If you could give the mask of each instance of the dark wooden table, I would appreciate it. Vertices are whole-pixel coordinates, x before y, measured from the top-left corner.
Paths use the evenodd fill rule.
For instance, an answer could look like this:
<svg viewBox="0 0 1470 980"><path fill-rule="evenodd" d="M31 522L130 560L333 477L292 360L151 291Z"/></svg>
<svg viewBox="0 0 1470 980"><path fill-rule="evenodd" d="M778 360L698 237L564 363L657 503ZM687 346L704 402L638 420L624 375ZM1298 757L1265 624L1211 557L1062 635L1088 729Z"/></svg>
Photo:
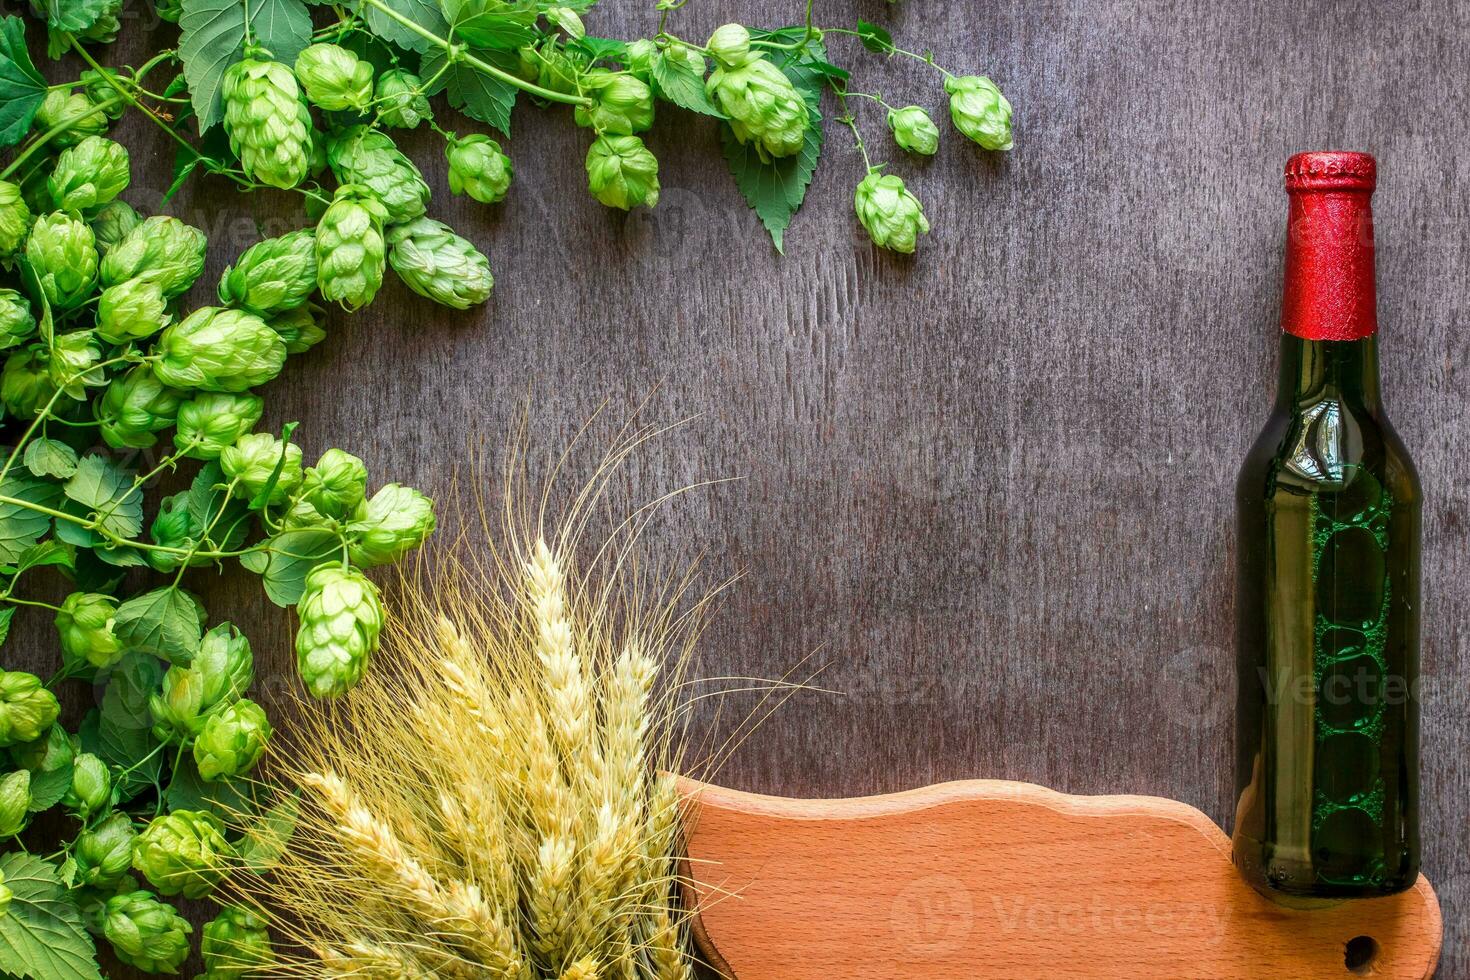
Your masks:
<svg viewBox="0 0 1470 980"><path fill-rule="evenodd" d="M1446 0L1406 4L1141 2L888 3L855 0L818 5L822 22L883 18L909 47L932 45L941 64L990 73L1017 106L1015 151L991 156L946 132L938 159L918 164L887 148L879 112L861 115L869 138L924 201L934 229L912 260L872 249L851 217L851 192L862 171L844 130L829 121L829 152L780 257L726 176L712 123L664 110L649 141L662 162L663 201L654 213L609 212L585 194L584 133L562 112L516 111L513 195L496 208L449 196L438 143L420 133L407 143L435 186L431 210L489 251L498 282L488 307L461 315L431 307L394 282L364 314L335 316L330 340L292 363L270 390L270 421L300 419L307 454L338 444L367 458L375 476L445 491L474 441L491 454L526 408L537 453L558 450L600 404L622 419L646 398L649 420L697 419L639 456L619 482L637 500L704 478L742 477L673 504L648 538L656 557L675 563L701 552L718 572L741 571L705 643L705 673L779 676L814 651L828 694L800 695L756 731L719 774L731 786L793 795L864 794L977 775L1031 781L1073 793L1158 793L1194 804L1228 827L1233 804L1232 478L1273 397L1285 203L1280 166L1293 151L1339 147L1375 152L1383 367L1391 410L1426 484L1422 810L1426 869L1443 899L1447 933L1441 976L1470 977L1470 665L1465 646L1469 464L1462 369L1470 343L1465 148L1470 142L1470 6ZM292 200L240 197L213 183L193 185L171 209L210 232L214 273L248 243L297 219ZM290 683L289 619L238 572L197 578L217 617L233 616L251 631L267 677ZM932 73L834 42L865 88L939 109L943 98ZM691 4L672 28L695 38L727 19L774 26L800 16L795 1ZM135 160L151 169L127 197L151 209L168 180L169 150L157 137L134 130ZM588 18L594 33L633 36L653 30L652 4L610 0ZM49 625L29 618L22 633L28 663L52 657ZM113 57L154 42L138 27Z"/></svg>

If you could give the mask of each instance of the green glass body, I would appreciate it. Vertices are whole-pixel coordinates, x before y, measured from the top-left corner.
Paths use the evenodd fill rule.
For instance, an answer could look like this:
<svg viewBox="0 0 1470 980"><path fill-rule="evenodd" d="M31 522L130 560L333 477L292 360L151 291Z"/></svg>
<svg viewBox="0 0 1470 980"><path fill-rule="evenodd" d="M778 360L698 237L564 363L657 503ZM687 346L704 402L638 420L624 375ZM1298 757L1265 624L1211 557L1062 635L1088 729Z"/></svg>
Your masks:
<svg viewBox="0 0 1470 980"><path fill-rule="evenodd" d="M1273 413L1242 468L1237 486L1239 531L1237 610L1238 690L1236 864L1249 882L1267 895L1314 899L1381 896L1410 888L1421 865L1418 819L1418 690L1421 487L1407 452L1384 415L1379 394L1376 336L1346 341L1309 340L1282 334L1280 390Z"/></svg>

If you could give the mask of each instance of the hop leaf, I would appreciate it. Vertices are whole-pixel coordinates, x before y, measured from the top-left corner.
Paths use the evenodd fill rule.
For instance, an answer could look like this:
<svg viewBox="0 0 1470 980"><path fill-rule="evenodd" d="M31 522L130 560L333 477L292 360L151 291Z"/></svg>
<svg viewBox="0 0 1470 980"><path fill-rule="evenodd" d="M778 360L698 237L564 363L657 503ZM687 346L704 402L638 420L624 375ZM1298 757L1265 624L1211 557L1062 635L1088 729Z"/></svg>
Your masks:
<svg viewBox="0 0 1470 980"><path fill-rule="evenodd" d="M1013 146L1012 106L995 84L986 76L955 76L945 79L944 88L950 95L951 120L959 131L983 148L998 151L1010 150Z"/></svg>
<svg viewBox="0 0 1470 980"><path fill-rule="evenodd" d="M586 164L590 192L604 205L628 210L639 205L655 206L659 196L658 161L638 136L610 136L602 135L589 148Z"/></svg>
<svg viewBox="0 0 1470 980"><path fill-rule="evenodd" d="M373 67L352 52L335 44L318 42L303 49L295 60L295 72L306 90L307 98L314 104L327 111L347 111L366 112L373 97Z"/></svg>
<svg viewBox="0 0 1470 980"><path fill-rule="evenodd" d="M903 253L912 253L915 249L918 236L928 232L929 224L923 213L922 204L906 188L902 180L895 175L884 175L875 170L870 171L855 191L855 208L859 219L876 245Z"/></svg>
<svg viewBox="0 0 1470 980"><path fill-rule="evenodd" d="M389 229L388 240L391 245L389 261L400 278L415 292L443 305L462 310L487 300L493 287L493 279L487 258L470 243L441 222L425 217Z"/></svg>
<svg viewBox="0 0 1470 980"><path fill-rule="evenodd" d="M226 70L221 82L225 129L233 151L239 158L245 172L262 183L281 188L295 187L308 173L311 129L310 113L295 76L288 67L276 62L247 56Z"/></svg>
<svg viewBox="0 0 1470 980"><path fill-rule="evenodd" d="M449 166L449 184L452 194L464 194L483 203L497 203L505 197L513 179L513 168L510 158L502 152L500 145L487 135L474 134L461 139L456 139L446 144L446 155Z"/></svg>
<svg viewBox="0 0 1470 980"><path fill-rule="evenodd" d="M259 316L238 310L203 307L164 331L156 345L153 369L160 382L174 388L222 392L239 392L272 379L280 372L286 356L285 347L279 336Z"/></svg>
<svg viewBox="0 0 1470 980"><path fill-rule="evenodd" d="M349 567L323 564L307 573L303 594L297 606L300 624L296 639L296 652L301 676L312 695L319 698L336 697L348 691L360 680L372 653L376 651L383 623L383 612L376 587L360 572Z"/></svg>
<svg viewBox="0 0 1470 980"><path fill-rule="evenodd" d="M218 290L220 301L226 305L240 307L264 317L303 305L316 287L317 271L314 233L308 228L261 241L246 250L234 266L227 268L221 278Z"/></svg>
<svg viewBox="0 0 1470 980"><path fill-rule="evenodd" d="M338 302L349 311L358 309L370 302L381 286L386 256L386 246L382 229L388 213L368 188L350 184L337 188L333 202L319 221L316 237L319 288L327 301Z"/></svg>
<svg viewBox="0 0 1470 980"><path fill-rule="evenodd" d="M91 210L111 201L127 187L130 179L128 151L121 144L101 136L89 136L59 154L56 165L46 183L54 206L59 210L78 212Z"/></svg>
<svg viewBox="0 0 1470 980"><path fill-rule="evenodd" d="M386 210L385 224L405 222L424 213L430 196L430 190L417 167L401 153L388 135L380 131L358 126L347 129L329 140L327 150L328 162L340 183L359 185L366 188Z"/></svg>

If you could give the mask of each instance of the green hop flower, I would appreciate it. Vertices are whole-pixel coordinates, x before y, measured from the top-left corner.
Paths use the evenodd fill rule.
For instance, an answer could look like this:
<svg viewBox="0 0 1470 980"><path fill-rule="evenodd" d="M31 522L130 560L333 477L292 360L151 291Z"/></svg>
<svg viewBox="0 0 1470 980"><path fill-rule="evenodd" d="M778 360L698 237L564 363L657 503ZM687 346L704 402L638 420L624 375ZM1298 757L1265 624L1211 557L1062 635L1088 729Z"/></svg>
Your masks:
<svg viewBox="0 0 1470 980"><path fill-rule="evenodd" d="M293 309L287 310L270 319L269 324L281 338L289 354L299 354L308 350L326 337L325 322L325 309L314 303L307 303Z"/></svg>
<svg viewBox="0 0 1470 980"><path fill-rule="evenodd" d="M123 813L113 813L92 828L84 830L78 835L72 854L78 865L78 882L93 887L109 887L118 884L130 868L134 841L136 836L130 817Z"/></svg>
<svg viewBox="0 0 1470 980"><path fill-rule="evenodd" d="M153 543L167 548L188 549L196 542L196 527L189 504L190 494L178 493L163 498L150 528L150 538ZM182 562L181 556L165 552L150 552L147 559L156 570L163 572L176 571ZM197 556L190 560L190 565L207 564L208 560Z"/></svg>
<svg viewBox="0 0 1470 980"><path fill-rule="evenodd" d="M145 338L164 328L171 318L167 312L167 301L159 282L137 277L103 289L98 301L96 333L99 337L110 344L118 345Z"/></svg>
<svg viewBox="0 0 1470 980"><path fill-rule="evenodd" d="M659 198L658 161L638 136L598 136L589 149L586 162L590 192L604 205L628 210L640 205L655 206Z"/></svg>
<svg viewBox="0 0 1470 980"><path fill-rule="evenodd" d="M652 40L644 38L635 40L628 45L622 59L627 70L646 82L651 78L653 66L659 55L659 50L657 46Z"/></svg>
<svg viewBox="0 0 1470 980"><path fill-rule="evenodd" d="M91 814L107 807L111 802L112 783L110 770L100 758L90 753L80 753L75 759L71 785L63 800L64 805L84 819Z"/></svg>
<svg viewBox="0 0 1470 980"><path fill-rule="evenodd" d="M103 910L103 932L120 961L148 973L176 973L189 954L192 927L170 904L160 901L145 889L118 894L108 899Z"/></svg>
<svg viewBox="0 0 1470 980"><path fill-rule="evenodd" d="M316 287L317 269L314 232L308 228L258 242L243 253L235 265L227 268L221 278L218 290L220 300L224 305L240 307L263 316L302 306Z"/></svg>
<svg viewBox="0 0 1470 980"><path fill-rule="evenodd" d="M155 347L156 360L152 369L163 384L176 388L223 392L240 392L273 379L283 367L286 355L284 342L260 317L244 311L203 306L164 331Z"/></svg>
<svg viewBox="0 0 1470 980"><path fill-rule="evenodd" d="M704 80L708 66L704 54L685 44L676 42L670 44L665 50L665 58L667 62L675 66L684 68Z"/></svg>
<svg viewBox="0 0 1470 980"><path fill-rule="evenodd" d="M372 101L373 93L373 67L350 51L332 43L315 43L302 50L295 61L295 72L305 89L309 101L325 110L366 112Z"/></svg>
<svg viewBox="0 0 1470 980"><path fill-rule="evenodd" d="M368 304L381 286L386 258L386 246L382 229L388 215L384 207L368 189L359 185L348 184L338 188L330 205L319 222L316 235L318 270L318 285L324 298L331 302L338 302L350 312Z"/></svg>
<svg viewBox="0 0 1470 980"><path fill-rule="evenodd" d="M90 222L99 252L104 255L130 232L140 224L143 219L133 207L120 199L116 199L102 206L92 218Z"/></svg>
<svg viewBox="0 0 1470 980"><path fill-rule="evenodd" d="M762 161L794 155L802 149L810 119L809 108L788 77L770 61L750 51L748 31L732 23L717 30L709 43L718 65L706 82L706 94L726 113L731 131L740 143L754 144Z"/></svg>
<svg viewBox="0 0 1470 980"><path fill-rule="evenodd" d="M201 732L210 715L240 698L254 680L253 656L248 640L229 624L221 624L205 633L195 659L187 666L172 665L166 672L159 692L150 696L149 703L154 735L161 741L174 744L188 743Z"/></svg>
<svg viewBox="0 0 1470 980"><path fill-rule="evenodd" d="M57 389L51 377L49 356L44 345L36 344L25 349L16 351L9 356L0 375L0 402L12 417L26 419L35 417L55 394Z"/></svg>
<svg viewBox="0 0 1470 980"><path fill-rule="evenodd" d="M68 310L79 306L89 298L97 280L98 256L91 227L65 211L38 216L31 228L25 247L26 259L38 278L47 300L55 310Z"/></svg>
<svg viewBox="0 0 1470 980"><path fill-rule="evenodd" d="M240 482L234 493L241 498L251 500L264 491L272 476L279 470L275 485L269 494L268 504L274 506L284 503L302 483L302 449L293 443L284 443L269 433L254 433L241 436L236 444L224 450L218 458L225 477Z"/></svg>
<svg viewBox="0 0 1470 980"><path fill-rule="evenodd" d="M27 824L32 797L30 792L31 772L23 769L0 777L0 838L9 837L19 833Z"/></svg>
<svg viewBox="0 0 1470 980"><path fill-rule="evenodd" d="M432 111L427 98L421 91L422 81L418 75L403 69L394 68L384 72L379 76L373 97L379 108L379 119L385 125L396 128L413 129L425 120L432 119Z"/></svg>
<svg viewBox="0 0 1470 980"><path fill-rule="evenodd" d="M174 440L176 448L188 456L198 459L216 459L224 450L235 443L258 424L263 413L263 400L258 396L247 393L223 393L205 392L182 404L179 409Z"/></svg>
<svg viewBox="0 0 1470 980"><path fill-rule="evenodd" d="M355 184L367 188L386 210L385 224L407 221L424 213L431 192L417 167L399 151L389 134L356 125L329 139L327 150L329 163L340 184Z"/></svg>
<svg viewBox="0 0 1470 980"><path fill-rule="evenodd" d="M93 331L81 330L57 336L54 340L49 365L53 385L74 399L81 400L87 397L85 387L106 384L105 372L97 367L101 354L94 342Z"/></svg>
<svg viewBox="0 0 1470 980"><path fill-rule="evenodd" d="M193 755L201 777L207 781L245 774L253 768L260 758L272 733L272 728L263 708L251 700L243 698L209 716L193 747Z"/></svg>
<svg viewBox="0 0 1470 980"><path fill-rule="evenodd" d="M449 184L452 194L464 194L481 203L496 203L505 198L512 181L513 167L510 158L502 152L500 145L487 135L474 134L461 139L455 139L446 144L445 151L449 166Z"/></svg>
<svg viewBox="0 0 1470 980"><path fill-rule="evenodd" d="M58 89L48 92L34 117L32 128L38 134L48 132L59 126L64 127L51 138L51 144L59 148L75 145L88 136L106 134L110 124L106 115L97 109L92 101L83 93Z"/></svg>
<svg viewBox="0 0 1470 980"><path fill-rule="evenodd" d="M30 227L32 218L30 210L26 204L22 189L16 184L6 181L0 180L0 257L12 255L19 249Z"/></svg>
<svg viewBox="0 0 1470 980"><path fill-rule="evenodd" d="M334 518L341 518L353 512L364 501L367 476L366 466L360 458L341 449L333 448L323 453L315 465L305 471L303 483L303 499L311 504L315 511Z"/></svg>
<svg viewBox="0 0 1470 980"><path fill-rule="evenodd" d="M224 876L232 849L222 835L223 827L214 815L203 811L175 810L168 814L155 817L136 839L133 852L133 867L165 896L181 895L190 899L199 899L209 894Z"/></svg>
<svg viewBox="0 0 1470 980"><path fill-rule="evenodd" d="M257 57L248 52L245 58L226 69L221 84L225 127L232 148L246 173L262 183L288 190L300 183L307 175L312 127L310 113L295 76L287 65Z"/></svg>
<svg viewBox="0 0 1470 980"><path fill-rule="evenodd" d="M75 34L76 40L99 44L109 44L116 40L121 27L119 16L122 6L122 0L104 0L101 11L92 25Z"/></svg>
<svg viewBox="0 0 1470 980"><path fill-rule="evenodd" d="M1013 148L1012 107L1000 90L987 76L950 76L944 82L945 91L950 94L950 110L953 123L959 131L984 149L1001 151Z"/></svg>
<svg viewBox="0 0 1470 980"><path fill-rule="evenodd" d="M146 218L130 231L107 252L100 265L100 276L103 287L111 287L132 279L156 282L166 298L172 299L186 291L200 275L204 267L207 242L203 232L173 217L160 215Z"/></svg>
<svg viewBox="0 0 1470 980"><path fill-rule="evenodd" d="M126 102L122 97L122 90L115 85L110 74L93 69L88 69L79 76L78 81L88 99L114 121L122 117L127 108ZM116 6L121 7L120 1Z"/></svg>
<svg viewBox="0 0 1470 980"><path fill-rule="evenodd" d="M98 669L109 667L121 659L127 650L114 633L114 619L117 608L117 600L104 594L75 592L68 595L59 607L55 620L64 659L69 664L87 663Z"/></svg>
<svg viewBox="0 0 1470 980"><path fill-rule="evenodd" d="M129 153L121 144L101 136L88 136L76 145L61 152L47 183L52 202L58 210L78 212L94 209L115 199L130 184Z"/></svg>
<svg viewBox="0 0 1470 980"><path fill-rule="evenodd" d="M360 680L372 653L376 650L384 619L377 588L358 570L337 565L318 565L307 574L303 593L297 607L300 624L296 639L298 665L304 682L313 696L322 698L339 696L352 688Z"/></svg>
<svg viewBox="0 0 1470 980"><path fill-rule="evenodd" d="M855 208L860 221L876 245L902 253L914 253L918 236L929 231L929 224L918 199L907 190L902 180L895 175L884 175L873 169L859 184L855 193Z"/></svg>
<svg viewBox="0 0 1470 980"><path fill-rule="evenodd" d="M921 106L911 105L902 108L890 109L887 115L887 123L897 145L906 151L923 155L932 155L937 152L939 139L939 130L927 112Z"/></svg>
<svg viewBox="0 0 1470 980"><path fill-rule="evenodd" d="M182 13L182 0L155 0L154 5L155 12L160 19L164 21L177 24Z"/></svg>
<svg viewBox="0 0 1470 980"><path fill-rule="evenodd" d="M30 771L34 778L56 773L71 766L76 753L72 738L60 724L53 724L46 731L45 736L13 746L8 751L15 764Z"/></svg>
<svg viewBox="0 0 1470 980"><path fill-rule="evenodd" d="M59 713L59 705L55 696L43 686L39 678L30 673L18 671L0 671L0 748L34 741L54 723Z"/></svg>
<svg viewBox="0 0 1470 980"><path fill-rule="evenodd" d="M213 920L203 926L200 946L207 976L211 980L239 980L254 975L257 969L274 963L276 958L272 949L266 922L256 913L237 907L225 907Z"/></svg>
<svg viewBox="0 0 1470 980"><path fill-rule="evenodd" d="M389 260L396 273L413 291L443 305L462 310L487 300L493 287L493 279L487 258L467 240L456 234L445 224L425 216L388 229L387 239L391 246Z"/></svg>
<svg viewBox="0 0 1470 980"><path fill-rule="evenodd" d="M606 134L629 135L644 131L651 127L654 116L653 92L648 85L634 74L594 69L583 76L583 93L594 101L591 106L577 105L574 115L577 124Z"/></svg>
<svg viewBox="0 0 1470 980"><path fill-rule="evenodd" d="M8 349L19 345L32 337L37 332L37 324L27 299L15 289L0 288L0 350Z"/></svg>
<svg viewBox="0 0 1470 980"><path fill-rule="evenodd" d="M367 567L392 563L424 542L436 527L432 500L413 488L390 483L384 486L370 499L360 504L347 528L350 558L354 563Z"/></svg>
<svg viewBox="0 0 1470 980"><path fill-rule="evenodd" d="M146 365L137 365L111 382L98 403L97 416L100 422L100 433L106 443L114 448L146 448L157 444L159 433L174 426L182 399L182 394L161 384L152 370Z"/></svg>
<svg viewBox="0 0 1470 980"><path fill-rule="evenodd" d="M578 93L579 81L585 67L584 60L568 51L558 38L547 38L539 48L522 50L523 63L535 65L535 80L541 87L563 94L574 95Z"/></svg>
<svg viewBox="0 0 1470 980"><path fill-rule="evenodd" d="M280 525L283 530L296 530L326 526L334 522L305 499L296 499L280 518Z"/></svg>

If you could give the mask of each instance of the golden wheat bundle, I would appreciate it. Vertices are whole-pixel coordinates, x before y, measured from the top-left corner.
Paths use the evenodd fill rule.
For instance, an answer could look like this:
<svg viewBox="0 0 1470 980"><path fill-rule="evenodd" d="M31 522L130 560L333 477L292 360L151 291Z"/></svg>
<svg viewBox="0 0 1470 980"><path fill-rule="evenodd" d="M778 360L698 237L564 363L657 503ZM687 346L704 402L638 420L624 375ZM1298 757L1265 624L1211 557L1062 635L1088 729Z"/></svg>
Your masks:
<svg viewBox="0 0 1470 980"><path fill-rule="evenodd" d="M663 577L642 571L631 556L639 518L623 522L602 548L581 550L591 571L579 574L572 558L592 497L582 497L558 537L541 536L542 514L528 522L508 511L504 527L524 528L456 559L446 549L431 555L432 573L397 587L382 652L359 687L331 705L305 705L275 751L274 773L299 801L295 830L276 863L263 875L244 873L231 880L235 900L269 922L281 943L272 963L253 965L248 975L643 980L684 980L693 976L687 913L680 907L677 862L680 801L674 776L682 755L681 680L701 628L707 597L693 594L693 576Z"/></svg>

